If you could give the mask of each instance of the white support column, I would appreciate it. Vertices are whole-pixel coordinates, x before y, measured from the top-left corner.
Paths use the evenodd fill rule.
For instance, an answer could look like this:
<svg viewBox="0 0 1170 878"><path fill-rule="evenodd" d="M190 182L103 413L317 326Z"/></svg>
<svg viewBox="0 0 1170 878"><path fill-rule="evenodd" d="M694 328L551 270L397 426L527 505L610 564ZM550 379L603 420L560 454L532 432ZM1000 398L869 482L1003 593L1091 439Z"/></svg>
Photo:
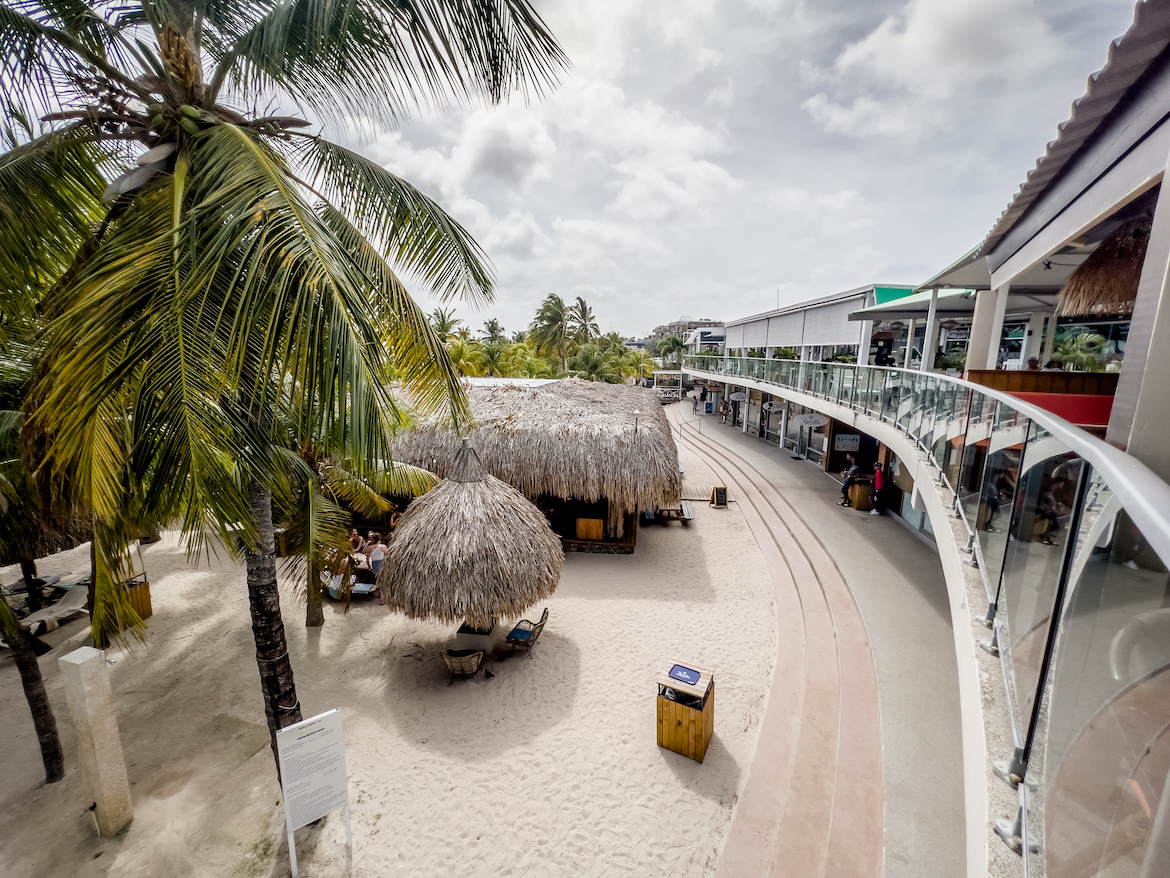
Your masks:
<svg viewBox="0 0 1170 878"><path fill-rule="evenodd" d="M1022 353L1022 357L1025 367L1028 360L1034 358L1039 359L1041 354L1044 319L1044 313L1032 312L1029 316Z"/></svg>
<svg viewBox="0 0 1170 878"><path fill-rule="evenodd" d="M870 365L870 348L872 344L873 324L873 320L862 321L859 342L857 361L858 365Z"/></svg>
<svg viewBox="0 0 1170 878"><path fill-rule="evenodd" d="M1007 284L995 290L979 290L977 293L966 363L967 370L994 369L998 362L998 355L1002 334L1003 321L1010 288Z"/></svg>
<svg viewBox="0 0 1170 878"><path fill-rule="evenodd" d="M938 288L931 289L931 297L926 321L920 371L927 372L933 370L938 326L937 319L937 308Z"/></svg>
<svg viewBox="0 0 1170 878"><path fill-rule="evenodd" d="M917 323L916 319L912 318L908 320L907 339L904 362L901 364L903 368L910 369L911 367Z"/></svg>
<svg viewBox="0 0 1170 878"><path fill-rule="evenodd" d="M58 659L62 674L67 702L74 731L86 806L93 802L98 827L104 837L114 837L131 821L133 813L124 755L117 723L104 652L90 647L82 647Z"/></svg>
<svg viewBox="0 0 1170 878"><path fill-rule="evenodd" d="M1055 312L1047 317L1045 335L1043 345L1040 356L1040 363L1043 368L1051 360L1054 348L1057 328L1058 328L1058 317Z"/></svg>
<svg viewBox="0 0 1170 878"><path fill-rule="evenodd" d="M1170 382L1165 379L1170 373L1170 232L1170 199L1162 203L1168 191L1164 183L1157 203L1139 282L1122 371L1119 380L1105 440L1141 460L1164 480L1170 480L1170 446L1165 439L1170 428Z"/></svg>

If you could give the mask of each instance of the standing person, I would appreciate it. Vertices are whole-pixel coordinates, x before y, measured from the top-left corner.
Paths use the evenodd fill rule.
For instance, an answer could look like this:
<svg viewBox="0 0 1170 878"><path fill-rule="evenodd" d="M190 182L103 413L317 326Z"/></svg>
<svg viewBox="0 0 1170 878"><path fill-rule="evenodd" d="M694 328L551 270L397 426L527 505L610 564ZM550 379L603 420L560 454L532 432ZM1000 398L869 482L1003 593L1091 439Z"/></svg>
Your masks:
<svg viewBox="0 0 1170 878"><path fill-rule="evenodd" d="M692 394L692 413L697 415L699 404L699 396L697 392Z"/></svg>
<svg viewBox="0 0 1170 878"><path fill-rule="evenodd" d="M885 487L885 477L883 469L880 464L875 467L873 487L873 507L870 511L870 515L881 515L881 504L882 492Z"/></svg>
<svg viewBox="0 0 1170 878"><path fill-rule="evenodd" d="M859 468L853 455L848 453L846 457L848 464L845 470L842 471L843 482L841 490L842 498L840 505L844 507L851 507L848 495L849 489L856 481L859 474Z"/></svg>
<svg viewBox="0 0 1170 878"><path fill-rule="evenodd" d="M380 533L375 533L371 535L372 537L372 546L368 555L371 569L376 576L384 561L385 557L386 546Z"/></svg>
<svg viewBox="0 0 1170 878"><path fill-rule="evenodd" d="M727 423L727 418L729 406L725 397L720 403L720 423L723 424Z"/></svg>

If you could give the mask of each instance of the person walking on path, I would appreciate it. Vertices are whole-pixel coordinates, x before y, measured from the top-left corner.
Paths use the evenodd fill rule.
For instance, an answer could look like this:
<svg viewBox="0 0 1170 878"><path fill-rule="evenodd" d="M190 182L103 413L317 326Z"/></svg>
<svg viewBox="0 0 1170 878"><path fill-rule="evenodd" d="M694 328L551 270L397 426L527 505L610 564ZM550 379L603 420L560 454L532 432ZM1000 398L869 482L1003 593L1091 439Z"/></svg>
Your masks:
<svg viewBox="0 0 1170 878"><path fill-rule="evenodd" d="M724 424L727 422L727 418L729 406L727 400L723 399L720 403L720 419L719 423Z"/></svg>
<svg viewBox="0 0 1170 878"><path fill-rule="evenodd" d="M699 406L699 397L697 392L692 394L692 413L697 415Z"/></svg>
<svg viewBox="0 0 1170 878"><path fill-rule="evenodd" d="M840 505L844 507L850 507L848 492L850 487L855 483L859 474L859 468L852 454L847 454L846 458L848 462L847 468L842 472L843 482L841 491L842 495L842 499Z"/></svg>

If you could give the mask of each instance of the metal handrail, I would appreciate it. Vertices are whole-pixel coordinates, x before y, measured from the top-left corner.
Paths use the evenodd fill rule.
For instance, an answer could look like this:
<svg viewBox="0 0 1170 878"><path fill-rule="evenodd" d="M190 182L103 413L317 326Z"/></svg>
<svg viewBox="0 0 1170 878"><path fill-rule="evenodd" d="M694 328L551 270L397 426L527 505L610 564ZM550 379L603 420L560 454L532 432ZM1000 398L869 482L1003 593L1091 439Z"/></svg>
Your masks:
<svg viewBox="0 0 1170 878"><path fill-rule="evenodd" d="M952 383L965 390L979 393L1004 404L1041 426L1085 460L1101 475L1143 535L1160 557L1170 558L1170 486L1138 459L1114 447L1054 414L1002 391L943 374L893 367L743 357L725 358L692 355L684 359L684 371L692 360L747 361L766 363L784 363L821 367L877 370L899 373L912 377L927 376ZM692 367L691 371L700 371L726 378L735 378L783 387L808 396L825 399L816 393L764 378L739 376Z"/></svg>

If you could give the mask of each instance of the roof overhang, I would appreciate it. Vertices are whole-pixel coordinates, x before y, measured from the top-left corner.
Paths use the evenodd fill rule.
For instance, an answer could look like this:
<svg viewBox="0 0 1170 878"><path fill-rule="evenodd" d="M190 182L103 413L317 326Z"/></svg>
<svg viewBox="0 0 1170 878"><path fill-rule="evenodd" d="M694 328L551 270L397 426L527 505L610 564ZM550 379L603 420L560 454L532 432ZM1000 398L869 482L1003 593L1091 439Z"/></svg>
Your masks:
<svg viewBox="0 0 1170 878"><path fill-rule="evenodd" d="M1096 244L1077 248L1068 247L1022 272L1011 282L1013 293L1017 288L1047 295L1054 295L1062 289L1075 269L1090 255ZM958 261L916 288L916 294L933 289L948 289L981 290L990 289L990 267L985 256L979 256L977 247Z"/></svg>
<svg viewBox="0 0 1170 878"><path fill-rule="evenodd" d="M928 316L932 292L928 290L881 305L870 306L850 313L849 317L851 321L875 320L880 321L924 319ZM1033 289L1012 287L1006 306L1006 314L1048 313L1054 310L1058 299L1054 291L1043 289ZM951 290L939 289L936 305L936 318L941 319L969 319L973 313L975 304L975 293L970 290Z"/></svg>

